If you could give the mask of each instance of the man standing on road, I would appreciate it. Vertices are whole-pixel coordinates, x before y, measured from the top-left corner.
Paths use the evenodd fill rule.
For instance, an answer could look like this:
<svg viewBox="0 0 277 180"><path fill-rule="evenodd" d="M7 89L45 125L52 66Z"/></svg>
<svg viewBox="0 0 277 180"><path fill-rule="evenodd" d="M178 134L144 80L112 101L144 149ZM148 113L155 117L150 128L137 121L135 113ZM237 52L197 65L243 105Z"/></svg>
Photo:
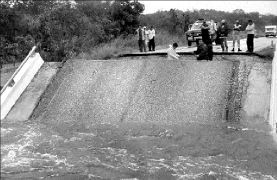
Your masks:
<svg viewBox="0 0 277 180"><path fill-rule="evenodd" d="M206 43L207 48L208 58L208 60L212 60L213 56L213 50L212 41L210 37L210 31L209 33L210 28L206 22L207 21L203 21L203 24L201 26L202 42L203 41L205 45Z"/></svg>
<svg viewBox="0 0 277 180"><path fill-rule="evenodd" d="M149 51L155 51L155 29L154 31L153 26L151 26L149 32Z"/></svg>
<svg viewBox="0 0 277 180"><path fill-rule="evenodd" d="M141 26L140 24L139 27L136 31L138 35L138 39L139 51L142 52L143 52L144 49L145 51L145 36L144 31Z"/></svg>
<svg viewBox="0 0 277 180"><path fill-rule="evenodd" d="M232 50L234 53L235 43L237 40L238 51L241 51L240 46L240 38L241 24L240 26L238 19L234 25L233 30L233 48Z"/></svg>
<svg viewBox="0 0 277 180"><path fill-rule="evenodd" d="M254 50L254 40L255 26L252 20L248 20L248 24L246 28L247 34L247 51L245 52L251 52L251 54Z"/></svg>
<svg viewBox="0 0 277 180"><path fill-rule="evenodd" d="M145 48L147 48L148 46L150 52L149 41L149 28L148 27L144 27L145 41Z"/></svg>
<svg viewBox="0 0 277 180"><path fill-rule="evenodd" d="M217 29L216 24L214 21L215 20L211 20L210 28L209 32L210 32L212 42L215 41L216 37L216 33Z"/></svg>
<svg viewBox="0 0 277 180"><path fill-rule="evenodd" d="M209 32L210 28L206 22L207 21L203 21L203 25L202 23L201 28L202 40L205 44L209 44L211 41Z"/></svg>
<svg viewBox="0 0 277 180"><path fill-rule="evenodd" d="M229 30L226 22L224 21L226 20L222 20L220 25L218 29L220 38L221 40L221 45L222 51L225 51L225 49L227 53L228 49L227 40L228 32Z"/></svg>

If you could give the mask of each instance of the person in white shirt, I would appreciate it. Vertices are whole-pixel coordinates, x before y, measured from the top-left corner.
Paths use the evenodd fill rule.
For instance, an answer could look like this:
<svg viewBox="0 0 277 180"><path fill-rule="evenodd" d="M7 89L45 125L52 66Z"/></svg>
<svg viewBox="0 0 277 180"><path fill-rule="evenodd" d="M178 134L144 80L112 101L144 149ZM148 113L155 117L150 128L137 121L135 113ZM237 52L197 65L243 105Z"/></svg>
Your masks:
<svg viewBox="0 0 277 180"><path fill-rule="evenodd" d="M235 43L237 40L238 51L241 51L240 46L240 38L241 24L240 26L238 19L234 25L233 30L233 48L232 50L234 53Z"/></svg>
<svg viewBox="0 0 277 180"><path fill-rule="evenodd" d="M216 33L217 29L216 22L215 24L214 20L211 20L210 29L209 31L211 36L211 40L214 41L215 41L216 37Z"/></svg>
<svg viewBox="0 0 277 180"><path fill-rule="evenodd" d="M148 47L149 47L149 28L145 27L144 27L145 41L145 48Z"/></svg>
<svg viewBox="0 0 277 180"><path fill-rule="evenodd" d="M173 45L169 45L169 49L167 50L167 54L168 60L178 60L180 56L176 53L176 49L178 46L178 44L177 43L173 43Z"/></svg>
<svg viewBox="0 0 277 180"><path fill-rule="evenodd" d="M246 30L247 34L247 51L245 52L250 52L252 53L254 49L254 40L255 26L252 20L248 20L248 24L245 30Z"/></svg>
<svg viewBox="0 0 277 180"><path fill-rule="evenodd" d="M149 51L155 51L155 29L154 31L153 26L151 26L149 32Z"/></svg>

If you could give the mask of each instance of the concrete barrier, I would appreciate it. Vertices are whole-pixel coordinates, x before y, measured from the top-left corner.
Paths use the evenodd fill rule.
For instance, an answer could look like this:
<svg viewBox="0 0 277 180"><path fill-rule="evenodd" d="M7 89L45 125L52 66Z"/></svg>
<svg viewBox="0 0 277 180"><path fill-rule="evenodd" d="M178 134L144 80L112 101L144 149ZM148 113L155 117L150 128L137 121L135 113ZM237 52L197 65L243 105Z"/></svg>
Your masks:
<svg viewBox="0 0 277 180"><path fill-rule="evenodd" d="M16 102L17 100L32 80L44 62L39 54L40 53L35 53L35 51L36 47L33 47L33 48L12 76L1 90L1 120L4 119Z"/></svg>
<svg viewBox="0 0 277 180"><path fill-rule="evenodd" d="M271 89L270 106L270 116L269 118L270 124L272 127L272 132L275 139L277 142L277 71L277 45L276 43L276 47L273 60L272 63L272 72Z"/></svg>

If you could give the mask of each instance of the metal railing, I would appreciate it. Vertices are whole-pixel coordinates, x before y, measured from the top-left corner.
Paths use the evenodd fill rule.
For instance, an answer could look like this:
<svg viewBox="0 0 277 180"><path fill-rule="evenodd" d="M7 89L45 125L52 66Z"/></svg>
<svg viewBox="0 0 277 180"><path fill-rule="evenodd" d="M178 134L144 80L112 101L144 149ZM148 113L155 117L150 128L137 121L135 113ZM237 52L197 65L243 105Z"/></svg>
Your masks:
<svg viewBox="0 0 277 180"><path fill-rule="evenodd" d="M272 63L272 71L271 88L270 105L270 115L269 120L270 118L270 123L273 129L273 132L276 136L277 134L277 43L275 46L275 50L274 57Z"/></svg>
<svg viewBox="0 0 277 180"><path fill-rule="evenodd" d="M26 57L25 58L20 65L9 79L2 89L1 90L1 94L5 91L8 86L11 86L11 88L14 84L14 78L22 68L24 65L28 60L34 53L37 48L37 46L34 46L30 51Z"/></svg>

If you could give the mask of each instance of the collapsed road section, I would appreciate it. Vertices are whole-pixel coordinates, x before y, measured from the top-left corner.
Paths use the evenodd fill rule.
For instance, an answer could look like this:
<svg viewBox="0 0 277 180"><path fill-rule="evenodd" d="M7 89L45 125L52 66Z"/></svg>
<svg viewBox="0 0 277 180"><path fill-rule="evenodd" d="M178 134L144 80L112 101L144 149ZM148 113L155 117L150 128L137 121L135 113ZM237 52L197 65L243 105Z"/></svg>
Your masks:
<svg viewBox="0 0 277 180"><path fill-rule="evenodd" d="M201 61L196 61L194 56L190 55L182 56L180 61L170 61L162 56L128 57L105 61L83 60L68 60L58 72L42 96L29 121L9 123L2 121L4 143L1 150L4 166L0 169L6 178L19 176L30 177L43 177L48 176L67 179L71 177L82 179L94 178L107 179L111 178L120 179L128 178L147 179L155 179L159 178L174 179L178 178L189 179L199 179L207 177L237 179L247 178L252 179L272 179L277 178L276 170L277 164L276 147L272 138L269 134L270 128L268 120L270 93L271 67L271 60L261 58L257 56L216 54L213 62Z"/></svg>

